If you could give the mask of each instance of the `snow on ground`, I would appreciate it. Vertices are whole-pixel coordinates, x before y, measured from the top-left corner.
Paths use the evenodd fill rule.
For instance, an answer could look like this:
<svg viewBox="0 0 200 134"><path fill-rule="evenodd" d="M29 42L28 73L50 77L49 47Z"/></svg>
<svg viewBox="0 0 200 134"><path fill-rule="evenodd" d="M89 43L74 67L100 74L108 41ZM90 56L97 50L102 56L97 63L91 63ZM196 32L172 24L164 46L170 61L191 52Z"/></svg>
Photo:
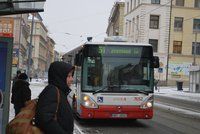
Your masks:
<svg viewBox="0 0 200 134"><path fill-rule="evenodd" d="M38 96L47 84L47 81L45 80L32 80L32 82L30 82L30 87L32 95L31 96L32 99L39 97ZM10 103L9 119L9 121L13 119L15 115L14 112L13 104ZM82 134L81 130L80 130L76 124L75 123L74 130L73 134Z"/></svg>
<svg viewBox="0 0 200 134"><path fill-rule="evenodd" d="M177 87L159 87L158 90L154 90L154 94L156 95L170 97L170 98L174 98L184 100L196 102L200 103L200 93L195 93L189 92L189 88L183 88L183 90L178 92ZM174 107L175 106L166 105L158 103L154 103L154 106L157 107L161 108L174 113L181 114L183 116L199 119L200 119L200 113L193 111L185 109Z"/></svg>
<svg viewBox="0 0 200 134"><path fill-rule="evenodd" d="M177 88L178 87L158 87L158 90L154 90L155 95L164 96L165 96L173 98L185 100L189 101L200 102L200 93L195 93L189 92L189 88L183 88L183 90L182 91L178 91Z"/></svg>
<svg viewBox="0 0 200 134"><path fill-rule="evenodd" d="M37 98L40 93L44 88L46 84L44 81L40 81L32 80L34 81L30 82L31 96L32 99ZM15 114L14 110L13 105L11 102L10 104L9 119L9 121L14 118Z"/></svg>
<svg viewBox="0 0 200 134"><path fill-rule="evenodd" d="M179 91L178 92L177 87L159 87L157 88L159 89L154 91L155 95L164 96L180 99L185 100L191 101L200 102L200 93L193 93L189 92L189 88L183 88L183 91ZM31 83L30 81L30 86L32 93L32 99L37 97L39 94L44 88L47 83L47 80L37 79L39 80L33 79ZM10 106L10 115L9 120L11 120L14 116L14 111L12 103ZM160 106L159 107L166 107L167 109L171 108L169 109L176 109L177 111L177 108L163 106L163 105L161 106L161 104L155 104ZM179 111L182 111L180 108ZM190 112L188 111L183 111L186 112Z"/></svg>

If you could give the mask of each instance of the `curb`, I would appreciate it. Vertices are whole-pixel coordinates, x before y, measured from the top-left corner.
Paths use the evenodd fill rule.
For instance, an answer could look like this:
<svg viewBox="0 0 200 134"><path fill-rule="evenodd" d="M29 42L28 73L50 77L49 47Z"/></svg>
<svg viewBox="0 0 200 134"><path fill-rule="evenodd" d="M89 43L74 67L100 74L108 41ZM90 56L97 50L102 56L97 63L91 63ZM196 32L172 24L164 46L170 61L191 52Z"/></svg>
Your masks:
<svg viewBox="0 0 200 134"><path fill-rule="evenodd" d="M154 107L156 107L167 111L173 113L180 115L184 117L187 117L200 120L200 113L184 109L174 107L166 105L164 105L160 103L154 103Z"/></svg>

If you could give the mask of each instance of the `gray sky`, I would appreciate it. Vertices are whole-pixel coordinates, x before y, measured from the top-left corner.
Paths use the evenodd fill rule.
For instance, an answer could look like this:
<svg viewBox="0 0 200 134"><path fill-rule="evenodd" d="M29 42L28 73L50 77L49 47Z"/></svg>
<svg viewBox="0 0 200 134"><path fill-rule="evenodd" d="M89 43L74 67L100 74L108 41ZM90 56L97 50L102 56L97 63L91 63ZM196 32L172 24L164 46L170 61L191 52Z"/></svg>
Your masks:
<svg viewBox="0 0 200 134"><path fill-rule="evenodd" d="M56 43L55 49L60 52L66 52L82 44L81 43L81 42L85 42L88 36L93 36L93 41L103 41L103 38L107 35L105 34L108 23L108 18L110 14L110 12L116 0L46 0L45 6L44 8L44 12L40 13L43 18L43 22L45 26L47 26L48 31L49 29L50 36Z"/></svg>

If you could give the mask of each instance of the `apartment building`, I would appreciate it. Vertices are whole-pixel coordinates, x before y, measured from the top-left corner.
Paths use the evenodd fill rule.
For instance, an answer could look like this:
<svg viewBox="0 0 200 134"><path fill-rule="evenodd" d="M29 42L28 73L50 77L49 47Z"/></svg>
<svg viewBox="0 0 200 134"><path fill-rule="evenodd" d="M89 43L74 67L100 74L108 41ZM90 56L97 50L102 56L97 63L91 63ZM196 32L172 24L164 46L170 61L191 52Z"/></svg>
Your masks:
<svg viewBox="0 0 200 134"><path fill-rule="evenodd" d="M58 51L54 50L54 61L61 61L61 58L62 56Z"/></svg>
<svg viewBox="0 0 200 134"><path fill-rule="evenodd" d="M187 85L189 81L189 69L192 64L199 65L200 63L200 14L200 0L137 0L125 0L124 23L124 31L123 35L125 36L132 42L149 43L153 45L154 55L159 56L160 60L160 68L155 70L155 78L160 80L162 84L175 85L175 81L182 81Z"/></svg>
<svg viewBox="0 0 200 134"><path fill-rule="evenodd" d="M0 29L4 28L8 29L12 27L13 27L12 31L13 31L12 35L13 39L13 48L12 73L12 78L16 75L16 71L19 70L26 72L27 70L27 59L28 41L29 31L30 29L28 23L28 14L20 14L18 15L12 15L0 17L1 24ZM9 32L8 30L7 32Z"/></svg>
<svg viewBox="0 0 200 134"><path fill-rule="evenodd" d="M152 44L154 53L155 56L159 56L160 60L160 67L159 69L155 69L155 78L160 80L161 81L165 84L167 77L167 64L168 64L167 60L168 54L167 56L169 43L169 33L170 11L170 1L162 0L125 0L124 30L124 36L125 36L132 42L148 43Z"/></svg>
<svg viewBox="0 0 200 134"><path fill-rule="evenodd" d="M170 35L169 60L169 67L168 76L170 81L168 82L172 83L177 80L180 80L186 83L189 81L189 70L190 66L194 64L194 60L196 65L200 65L200 0L173 0L172 3L171 26Z"/></svg>
<svg viewBox="0 0 200 134"><path fill-rule="evenodd" d="M51 37L47 36L47 57L46 72L47 72L51 63L54 61L54 54L55 42Z"/></svg>
<svg viewBox="0 0 200 134"><path fill-rule="evenodd" d="M48 31L41 20L35 19L33 25L32 45L32 57L33 65L31 67L31 73L32 77L44 77L45 71L46 73L47 64L47 60L48 50L47 45L48 47L47 39L47 35ZM32 22L30 19L29 22L30 28L31 26Z"/></svg>
<svg viewBox="0 0 200 134"><path fill-rule="evenodd" d="M108 22L108 26L106 32L108 36L123 36L123 32L124 16L124 10L125 4L122 0L120 1L115 2L115 3L111 11Z"/></svg>

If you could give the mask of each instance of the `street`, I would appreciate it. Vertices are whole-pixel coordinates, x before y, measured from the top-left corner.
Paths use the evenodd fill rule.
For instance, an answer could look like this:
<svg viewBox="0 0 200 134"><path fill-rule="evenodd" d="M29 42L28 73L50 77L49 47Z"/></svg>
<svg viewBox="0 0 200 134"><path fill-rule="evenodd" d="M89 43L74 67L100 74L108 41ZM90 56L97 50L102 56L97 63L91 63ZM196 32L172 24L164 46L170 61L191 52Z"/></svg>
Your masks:
<svg viewBox="0 0 200 134"><path fill-rule="evenodd" d="M157 106L155 107L154 108L154 115L153 119L147 120L93 120L85 121L79 120L75 120L75 127L74 134L127 134L131 134L135 133L140 134L147 134L145 133L152 134L199 134L200 130L200 120L198 119L192 118L189 116L183 116L179 114L166 110L163 110ZM40 92L41 92L45 85L46 84L42 83L38 82L39 83L31 83L30 87L32 91L32 98L36 98ZM176 102L176 105L186 105L185 101L169 99L160 96L156 96L155 99L155 103L169 103ZM13 117L14 113L12 105L11 104L10 111L10 119ZM190 106L193 107L192 104L189 105L187 102L188 106L187 104L188 110ZM184 106L180 106L178 107L182 107ZM198 108L195 109L198 110Z"/></svg>
<svg viewBox="0 0 200 134"><path fill-rule="evenodd" d="M200 124L200 120L178 116L176 114L172 114L157 108L153 111L155 111L153 119L149 120L135 120L137 121L131 120L101 120L85 121L77 122L76 120L76 123L82 132L84 134L131 134L135 133L140 134L199 134L200 130L199 126Z"/></svg>
<svg viewBox="0 0 200 134"><path fill-rule="evenodd" d="M194 111L200 113L200 103L198 102L191 101L178 99L166 97L164 96L154 95L154 99L156 103L163 103L161 104L172 106L178 108L186 109L192 111Z"/></svg>
<svg viewBox="0 0 200 134"><path fill-rule="evenodd" d="M37 99L39 95L48 83L54 85L62 91L56 109L53 102L55 98L51 96L56 94L44 93L47 97L43 101L41 97L37 107L38 124L50 126L52 120L47 118L53 114L50 112L56 110L55 114L56 123L52 123L52 127L46 129L43 128L44 133L59 133L63 130L76 134L131 134L135 133L156 134L193 134L200 133L200 0L100 0L82 1L84 0L70 1L62 0L58 1L42 0L0 0L0 116L0 134L5 134L8 129L7 125L21 109L25 101L30 100L30 88L31 90L31 99ZM27 75L20 84L15 86L15 81L20 78L19 72L25 75ZM71 112L86 120L81 120L75 117L73 133L73 116ZM33 129L21 129L28 133L32 133ZM56 65L57 63L63 65L63 69ZM16 123L20 128L26 128ZM15 111L14 112L13 104L15 104ZM30 80L30 85L26 82ZM12 104L10 103L12 94ZM26 87L19 87L25 85L26 83Z"/></svg>

